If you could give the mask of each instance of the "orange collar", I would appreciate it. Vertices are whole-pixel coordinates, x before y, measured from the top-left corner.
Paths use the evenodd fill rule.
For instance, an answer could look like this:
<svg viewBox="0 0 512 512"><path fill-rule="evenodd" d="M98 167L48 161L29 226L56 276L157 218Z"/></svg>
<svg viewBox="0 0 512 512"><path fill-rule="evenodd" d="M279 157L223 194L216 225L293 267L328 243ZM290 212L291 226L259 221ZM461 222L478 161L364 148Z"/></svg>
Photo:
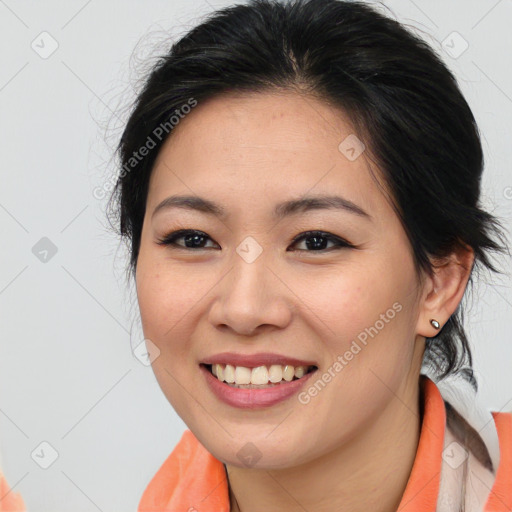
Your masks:
<svg viewBox="0 0 512 512"><path fill-rule="evenodd" d="M435 511L439 491L442 460L441 456L444 446L444 432L446 421L446 412L444 402L440 392L434 382L425 376L420 376L420 390L423 402L423 418L417 452L409 478L397 512Z"/></svg>
<svg viewBox="0 0 512 512"><path fill-rule="evenodd" d="M169 512L179 510L187 511L202 510L221 512L230 512L228 484L224 465L206 450L189 429L183 433L179 442L149 483L143 494L137 512ZM409 479L397 512L435 512L439 490L446 419L446 412L442 395L434 382L424 375L420 377L420 390L423 400L423 418L417 452ZM500 465L497 471L496 479L484 511L505 512L512 510L512 413L493 413L500 442Z"/></svg>

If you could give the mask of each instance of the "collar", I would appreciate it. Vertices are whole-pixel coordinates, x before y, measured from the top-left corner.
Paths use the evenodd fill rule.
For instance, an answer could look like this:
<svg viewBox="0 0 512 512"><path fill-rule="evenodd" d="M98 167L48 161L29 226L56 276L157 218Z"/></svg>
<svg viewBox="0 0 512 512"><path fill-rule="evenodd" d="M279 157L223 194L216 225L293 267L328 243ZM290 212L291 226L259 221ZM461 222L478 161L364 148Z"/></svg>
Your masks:
<svg viewBox="0 0 512 512"><path fill-rule="evenodd" d="M439 390L433 381L424 375L420 375L420 391L422 419L419 442L416 455L406 488L399 505L397 512L435 511L439 491L442 460L441 456L444 444L444 434L446 422L446 412L444 402Z"/></svg>
<svg viewBox="0 0 512 512"><path fill-rule="evenodd" d="M227 476L223 463L210 454L190 430L186 430L176 446L149 483L143 494L138 507L138 512L169 512L178 510L189 511L203 510L221 512L229 512L230 508ZM446 411L443 398L435 383L425 375L420 375L420 391L422 419L418 448L411 472L397 512L435 512L439 493L446 424ZM512 413L493 413L499 437L501 457L494 484L483 512L507 512L512 510Z"/></svg>

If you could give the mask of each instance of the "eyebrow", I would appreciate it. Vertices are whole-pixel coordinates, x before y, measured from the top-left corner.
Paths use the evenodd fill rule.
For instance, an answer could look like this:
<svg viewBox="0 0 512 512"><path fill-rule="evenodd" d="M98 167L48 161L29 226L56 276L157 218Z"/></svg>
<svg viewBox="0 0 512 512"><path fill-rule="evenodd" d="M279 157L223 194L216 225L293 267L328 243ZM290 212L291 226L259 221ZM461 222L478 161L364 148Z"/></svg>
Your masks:
<svg viewBox="0 0 512 512"><path fill-rule="evenodd" d="M276 205L273 214L274 218L281 219L293 215L313 210L335 210L348 212L369 220L373 218L366 212L362 208L351 201L340 196L334 195L314 195L286 201ZM222 219L227 219L228 215L225 209L220 205L207 199L198 196L180 195L174 195L165 199L155 207L152 216L163 209L178 208L201 212Z"/></svg>

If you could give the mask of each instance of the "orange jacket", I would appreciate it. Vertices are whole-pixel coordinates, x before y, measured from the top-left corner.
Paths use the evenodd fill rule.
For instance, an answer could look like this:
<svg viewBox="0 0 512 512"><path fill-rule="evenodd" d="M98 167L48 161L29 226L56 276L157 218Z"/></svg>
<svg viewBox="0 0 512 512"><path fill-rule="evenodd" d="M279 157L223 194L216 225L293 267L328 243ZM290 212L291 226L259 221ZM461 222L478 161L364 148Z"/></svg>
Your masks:
<svg viewBox="0 0 512 512"><path fill-rule="evenodd" d="M227 477L223 463L210 454L190 430L186 430L178 443L148 484L139 503L138 512L198 512L229 512L230 508ZM443 454L454 438L450 430L446 429L446 410L443 398L436 384L425 375L422 389L424 402L423 419L418 447L411 473L399 506L398 512L434 512L438 506L451 511L459 510L457 499L461 496L462 478L450 481L451 471L443 461ZM500 462L496 471L487 473L493 483L480 492L480 501L467 506L465 510L479 510L485 512L512 512L512 412L492 412L499 440ZM488 471L477 465L476 459L469 457L474 468L468 472L477 475L476 482L485 481L478 474ZM473 481L468 487L467 493L474 492Z"/></svg>
<svg viewBox="0 0 512 512"><path fill-rule="evenodd" d="M14 493L10 488L2 472L0 470L0 512L26 512L26 508L22 496L18 493Z"/></svg>

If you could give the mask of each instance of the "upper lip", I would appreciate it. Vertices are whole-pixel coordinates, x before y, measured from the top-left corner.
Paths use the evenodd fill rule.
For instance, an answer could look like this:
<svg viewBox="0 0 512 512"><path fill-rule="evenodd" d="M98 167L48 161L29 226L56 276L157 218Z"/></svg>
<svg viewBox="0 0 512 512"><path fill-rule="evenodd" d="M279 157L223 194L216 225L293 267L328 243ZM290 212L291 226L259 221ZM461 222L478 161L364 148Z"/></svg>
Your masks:
<svg viewBox="0 0 512 512"><path fill-rule="evenodd" d="M300 366L318 366L314 361L301 360L288 356L272 353L243 354L237 353L224 352L210 356L202 361L203 364L218 364L248 367L269 366L274 364Z"/></svg>

